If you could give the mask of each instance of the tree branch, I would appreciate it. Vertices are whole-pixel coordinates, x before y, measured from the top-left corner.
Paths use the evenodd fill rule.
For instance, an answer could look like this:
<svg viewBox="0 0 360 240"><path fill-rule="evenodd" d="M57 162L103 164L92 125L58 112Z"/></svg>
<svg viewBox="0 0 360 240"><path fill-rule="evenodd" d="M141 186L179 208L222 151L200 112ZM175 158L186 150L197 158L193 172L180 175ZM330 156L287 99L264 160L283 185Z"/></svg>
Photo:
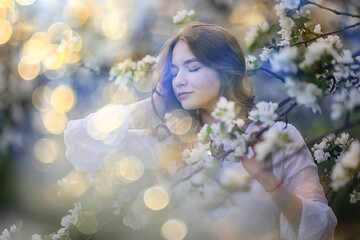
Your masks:
<svg viewBox="0 0 360 240"><path fill-rule="evenodd" d="M292 47L297 46L299 45L308 43L314 41L319 38L320 38L337 33L344 31L348 29L356 27L360 25L360 22L358 22L358 23L344 27L344 28L337 30L328 33L322 34L318 36L308 40L300 42L290 45Z"/></svg>
<svg viewBox="0 0 360 240"><path fill-rule="evenodd" d="M318 7L322 9L328 10L329 11L337 15L341 15L353 17L358 18L360 18L360 15L351 14L346 12L341 12L335 9L332 9L321 5L311 1L306 0L304 5L308 4L317 6Z"/></svg>
<svg viewBox="0 0 360 240"><path fill-rule="evenodd" d="M341 127L337 129L333 130L335 131L329 131L337 134L347 129L357 126L359 126L360 122L360 119L357 120L351 123L345 124ZM308 142L307 143L308 147L314 146L313 145L321 140L322 140L322 138L326 136L329 133L322 135Z"/></svg>
<svg viewBox="0 0 360 240"><path fill-rule="evenodd" d="M285 83L285 79L277 74L268 69L264 68L265 67L260 67L259 70L261 70L274 77L278 79L282 82Z"/></svg>

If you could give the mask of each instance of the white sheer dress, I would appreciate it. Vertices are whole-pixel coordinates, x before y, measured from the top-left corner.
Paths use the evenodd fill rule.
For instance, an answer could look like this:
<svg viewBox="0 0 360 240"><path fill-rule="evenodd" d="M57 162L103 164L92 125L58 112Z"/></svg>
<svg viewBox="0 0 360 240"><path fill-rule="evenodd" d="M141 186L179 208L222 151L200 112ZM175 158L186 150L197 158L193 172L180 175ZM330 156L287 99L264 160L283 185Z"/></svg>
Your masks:
<svg viewBox="0 0 360 240"><path fill-rule="evenodd" d="M175 218L182 219L188 227L188 233L185 239L294 239L308 240L332 239L337 220L332 210L328 205L318 178L316 165L299 132L291 124L276 123L276 127L280 130L287 131L293 142L288 148L276 154L273 158L274 172L277 177L283 180L285 186L302 199L303 207L302 216L299 231L295 233L272 199L257 181L251 179L249 191L241 191L234 193L222 205L216 205L204 213L199 210L199 201L194 202L193 198L185 194L169 205L169 218ZM76 170L92 172L101 169L104 165L109 154L120 152L125 155L135 156L141 159L146 170L156 172L159 166L158 154L160 149L164 149L171 140L167 139L160 142L154 137L144 134L144 130L138 130L132 129L133 121L130 115L124 106L119 105L110 108L115 113L121 113L123 123L104 140L96 140L88 132L88 125L93 119L94 113L83 119L70 121L64 135L66 150L66 157L73 165ZM202 186L200 190L203 201L205 202L210 200L219 188L215 183ZM191 180L180 183L172 189L174 193L173 199L191 186ZM237 168L241 171L245 171L241 163L233 163L223 162L222 168ZM131 219L142 227L151 220L140 215L137 220ZM162 177L158 176L157 181L145 181L149 186L154 184ZM256 129L256 125L250 125L247 131ZM112 118L107 123L111 124Z"/></svg>

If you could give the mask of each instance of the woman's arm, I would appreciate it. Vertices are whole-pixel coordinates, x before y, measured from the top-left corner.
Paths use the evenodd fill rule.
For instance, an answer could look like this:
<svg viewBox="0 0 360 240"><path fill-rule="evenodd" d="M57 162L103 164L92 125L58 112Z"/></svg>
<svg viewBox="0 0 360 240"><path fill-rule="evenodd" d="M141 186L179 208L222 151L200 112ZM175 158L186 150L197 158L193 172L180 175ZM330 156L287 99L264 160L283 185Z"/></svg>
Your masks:
<svg viewBox="0 0 360 240"><path fill-rule="evenodd" d="M252 158L244 158L243 165L252 177L258 181L268 193L276 204L281 212L280 226L282 237L286 239L333 239L334 231L337 221L333 212L328 205L317 174L317 168L311 155L300 133L292 125L277 123L275 127L279 130L285 130L292 141L286 148L273 157L272 162L268 163L259 162ZM279 185L281 179L284 183Z"/></svg>
<svg viewBox="0 0 360 240"><path fill-rule="evenodd" d="M302 212L302 203L301 199L284 186L279 178L275 176L271 167L270 168L262 162L257 161L254 157L250 158L245 157L242 162L244 167L252 177L256 180L262 185L264 189L271 192L268 192L276 204L289 222L293 229L296 233L298 232L301 220ZM272 191L270 190L275 189Z"/></svg>
<svg viewBox="0 0 360 240"><path fill-rule="evenodd" d="M137 129L143 129L152 126L156 125L160 120L156 113L155 112L151 98L152 97L150 97L143 100L126 106L126 108L132 117L134 124L134 128ZM158 94L154 94L153 98L155 107L158 112L158 113L161 117L164 113L164 104L162 99Z"/></svg>

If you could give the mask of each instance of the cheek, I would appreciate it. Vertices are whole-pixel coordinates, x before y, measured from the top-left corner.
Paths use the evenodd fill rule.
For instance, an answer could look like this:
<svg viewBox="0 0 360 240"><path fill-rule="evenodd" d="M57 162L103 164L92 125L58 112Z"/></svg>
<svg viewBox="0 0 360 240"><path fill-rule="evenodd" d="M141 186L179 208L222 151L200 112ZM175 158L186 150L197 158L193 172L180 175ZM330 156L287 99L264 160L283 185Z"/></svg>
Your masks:
<svg viewBox="0 0 360 240"><path fill-rule="evenodd" d="M216 93L216 94L220 92L221 84L220 80L217 74L215 73L207 73L200 75L198 81L195 82L197 88L201 90L205 90L203 91L209 93Z"/></svg>

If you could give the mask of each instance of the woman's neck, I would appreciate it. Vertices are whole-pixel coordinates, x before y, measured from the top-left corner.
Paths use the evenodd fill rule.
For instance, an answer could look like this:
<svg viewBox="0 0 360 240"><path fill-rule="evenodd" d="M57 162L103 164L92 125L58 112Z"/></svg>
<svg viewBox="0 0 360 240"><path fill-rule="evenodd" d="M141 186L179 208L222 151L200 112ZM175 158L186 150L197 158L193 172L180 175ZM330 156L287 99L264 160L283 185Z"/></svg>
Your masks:
<svg viewBox="0 0 360 240"><path fill-rule="evenodd" d="M220 121L214 118L211 114L212 113L207 111L203 111L200 113L201 117L202 125L209 124L207 125L211 125L211 124L220 122Z"/></svg>

